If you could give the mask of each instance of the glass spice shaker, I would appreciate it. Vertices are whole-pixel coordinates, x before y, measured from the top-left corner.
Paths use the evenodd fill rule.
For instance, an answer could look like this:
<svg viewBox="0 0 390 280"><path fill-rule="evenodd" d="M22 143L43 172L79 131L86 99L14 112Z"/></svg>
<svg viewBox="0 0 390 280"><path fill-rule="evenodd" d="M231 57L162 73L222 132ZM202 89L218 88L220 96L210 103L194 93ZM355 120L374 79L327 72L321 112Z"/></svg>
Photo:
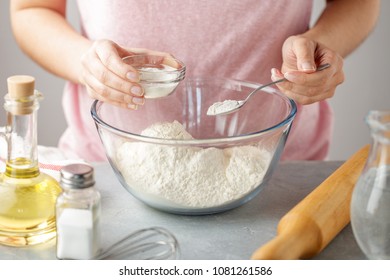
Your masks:
<svg viewBox="0 0 390 280"><path fill-rule="evenodd" d="M352 194L351 207L351 222L353 233L359 246L365 254L368 259L390 259L390 111L370 111L366 118L366 120L371 132L372 142L370 153L365 166Z"/></svg>
<svg viewBox="0 0 390 280"><path fill-rule="evenodd" d="M100 225L99 225L101 206L101 199L100 194L94 186L94 170L90 165L84 164L70 164L62 168L60 172L61 176L60 182L64 192L58 197L56 205L57 247L57 259L84 259L82 260L92 259L99 253L100 245Z"/></svg>

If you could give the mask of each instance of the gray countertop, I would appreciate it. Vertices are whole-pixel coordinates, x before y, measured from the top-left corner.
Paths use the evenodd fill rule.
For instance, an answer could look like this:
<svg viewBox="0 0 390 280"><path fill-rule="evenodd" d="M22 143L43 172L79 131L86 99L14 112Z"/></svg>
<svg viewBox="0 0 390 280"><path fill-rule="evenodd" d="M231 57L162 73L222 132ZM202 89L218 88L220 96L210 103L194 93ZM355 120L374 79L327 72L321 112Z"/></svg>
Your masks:
<svg viewBox="0 0 390 280"><path fill-rule="evenodd" d="M343 162L300 161L280 163L268 185L254 198L244 205L232 210L218 214L201 216L185 216L166 213L150 208L136 199L122 187L108 164L95 164L96 185L102 196L102 239L104 247L120 239L126 234L138 229L155 226L164 227L175 235L179 243L181 252L180 259L207 260L249 259L252 254L256 249L275 237L277 224L284 215L316 187L338 167ZM366 259L355 241L350 224L319 254L313 259L342 260ZM48 243L28 248L16 248L0 246L0 259L55 259L55 240Z"/></svg>

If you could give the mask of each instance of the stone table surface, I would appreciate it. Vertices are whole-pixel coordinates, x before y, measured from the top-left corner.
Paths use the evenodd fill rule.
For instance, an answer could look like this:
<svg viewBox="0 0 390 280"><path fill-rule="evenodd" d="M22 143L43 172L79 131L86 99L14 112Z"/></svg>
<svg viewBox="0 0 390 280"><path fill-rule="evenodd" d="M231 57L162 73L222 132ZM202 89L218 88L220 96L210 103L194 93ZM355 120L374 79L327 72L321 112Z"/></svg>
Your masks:
<svg viewBox="0 0 390 280"><path fill-rule="evenodd" d="M165 213L154 209L137 200L121 186L110 166L106 164L94 164L95 170L96 185L102 196L102 246L106 247L134 230L157 226L164 227L175 235L180 245L180 259L205 260L242 260L249 259L253 252L273 238L276 234L277 224L282 217L343 163L339 161L292 161L283 162L278 165L272 178L262 191L249 202L237 208L218 214L199 216L188 216ZM366 259L356 242L349 223L324 250L312 259L333 260L362 260ZM16 248L4 246L0 246L0 259L41 259L45 260L56 259L55 249L55 239L45 244L27 248Z"/></svg>

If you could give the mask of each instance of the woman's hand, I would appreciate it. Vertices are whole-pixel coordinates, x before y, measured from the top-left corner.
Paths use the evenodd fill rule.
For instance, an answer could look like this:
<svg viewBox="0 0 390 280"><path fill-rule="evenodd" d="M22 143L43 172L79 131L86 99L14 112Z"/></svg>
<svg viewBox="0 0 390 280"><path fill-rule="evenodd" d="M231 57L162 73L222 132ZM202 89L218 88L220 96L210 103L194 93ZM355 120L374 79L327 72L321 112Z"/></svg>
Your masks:
<svg viewBox="0 0 390 280"><path fill-rule="evenodd" d="M290 36L284 43L282 51L283 57L283 62L281 71L275 68L271 70L272 80L276 80L285 77L288 81L277 84L278 88L285 94L292 99L301 104L309 104L330 98L334 95L336 87L344 81L343 63L343 59L340 55L328 48L310 39L300 36ZM315 73L317 66L328 63L332 66L324 70Z"/></svg>
<svg viewBox="0 0 390 280"><path fill-rule="evenodd" d="M139 75L136 69L122 61L122 58L137 53L144 53L157 54L165 56L170 56L169 54L143 49L137 49L133 48L129 49L122 47L115 43L109 40L96 40L89 50L81 57L82 71L80 79L80 83L86 86L88 94L91 98L100 100L118 106L133 109L137 109L139 105L143 105L145 101L143 97L144 93L143 89L139 83Z"/></svg>

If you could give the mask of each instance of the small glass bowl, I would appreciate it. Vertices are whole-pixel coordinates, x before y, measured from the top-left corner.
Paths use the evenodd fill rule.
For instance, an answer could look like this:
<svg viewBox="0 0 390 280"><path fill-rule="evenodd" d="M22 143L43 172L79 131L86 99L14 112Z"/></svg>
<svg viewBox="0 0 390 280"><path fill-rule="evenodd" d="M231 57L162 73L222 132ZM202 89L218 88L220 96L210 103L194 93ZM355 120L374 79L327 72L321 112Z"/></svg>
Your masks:
<svg viewBox="0 0 390 280"><path fill-rule="evenodd" d="M184 63L172 57L168 57L157 55L138 54L122 58L124 62L132 66L139 71L140 77L140 83L144 90L144 98L158 98L170 95L175 90L179 83L184 79L186 70Z"/></svg>

